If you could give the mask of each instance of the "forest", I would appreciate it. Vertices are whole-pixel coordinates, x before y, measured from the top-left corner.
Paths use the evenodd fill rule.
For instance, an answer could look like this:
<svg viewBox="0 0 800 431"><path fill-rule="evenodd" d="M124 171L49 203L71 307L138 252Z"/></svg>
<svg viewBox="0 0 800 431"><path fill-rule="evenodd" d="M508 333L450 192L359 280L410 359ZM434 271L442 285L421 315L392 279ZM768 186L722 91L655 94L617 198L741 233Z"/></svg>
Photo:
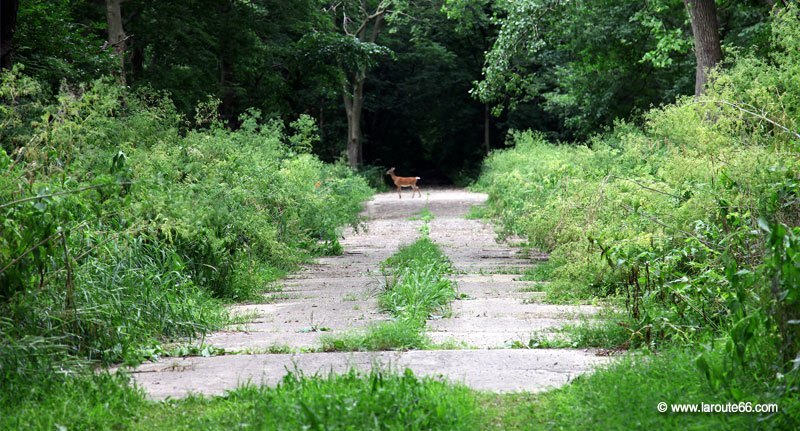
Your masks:
<svg viewBox="0 0 800 431"><path fill-rule="evenodd" d="M0 429L155 429L798 429L800 419L800 6L793 0L214 0L2 0L0 12ZM288 373L277 386L242 385L220 396L153 400L131 369L167 358L378 352L482 350L474 345L437 341L429 334L468 300L466 277L494 272L469 273L438 230L448 214L435 207L435 194L450 189L487 196L460 219L492 224L499 239L514 245L516 255L545 256L518 270L495 271L536 287L537 296L518 305L597 307L599 316L487 349L599 352L611 362L558 388L540 392L492 392L413 372L352 371L324 376ZM382 317L364 332L342 332L313 323L294 333L323 332L319 347L270 346L267 351L237 352L205 342L207 336L249 323L253 316L231 312L236 306L291 303L286 284L315 263L371 251L352 250L352 238L383 225L369 223L374 201L419 213L403 219L416 237L378 256L372 272L384 285L368 300ZM655 409L659 402L746 406L738 413L683 414ZM419 177L424 198L396 197L388 168ZM777 405L773 411L752 411L757 406ZM340 304L358 296L342 291Z"/></svg>

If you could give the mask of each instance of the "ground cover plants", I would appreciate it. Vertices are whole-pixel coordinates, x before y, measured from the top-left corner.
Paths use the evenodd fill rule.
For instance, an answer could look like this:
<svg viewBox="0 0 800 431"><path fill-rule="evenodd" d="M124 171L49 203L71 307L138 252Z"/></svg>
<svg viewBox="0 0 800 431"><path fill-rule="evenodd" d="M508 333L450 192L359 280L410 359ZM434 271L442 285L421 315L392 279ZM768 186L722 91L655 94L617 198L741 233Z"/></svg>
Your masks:
<svg viewBox="0 0 800 431"><path fill-rule="evenodd" d="M344 374L317 377L288 374L276 388L241 387L225 396L212 399L196 398L164 403L143 416L135 429L149 429L167 426L176 430L208 429L213 430L241 429L268 430L321 429L332 430L362 429L367 430L396 429L419 430L441 429L454 430L472 430L480 420L475 394L464 386L455 386L428 378L419 378L410 373L377 373L361 374L352 371Z"/></svg>
<svg viewBox="0 0 800 431"><path fill-rule="evenodd" d="M227 130L214 115L216 102L202 105L193 121L178 115L167 96L151 91L130 92L108 78L77 87L64 86L59 94L50 96L43 85L16 69L0 76L2 135L0 157L0 263L0 404L5 421L31 412L18 406L52 399L51 386L109 388L117 378L82 377L90 365L142 361L164 340L199 336L230 321L222 304L256 298L274 280L315 254L340 253L339 230L345 224L357 225L361 202L372 193L365 181L341 164L325 164L307 152L316 137L307 120L284 127L282 121L265 121L254 110L242 117L238 131Z"/></svg>
<svg viewBox="0 0 800 431"><path fill-rule="evenodd" d="M505 233L524 235L533 246L550 253L550 261L537 277L551 280L545 287L550 301L598 297L613 301L626 315L617 322L628 331L624 346L659 352L673 360L664 362L664 374L649 374L643 386L679 385L690 391L707 384L720 399L773 401L782 406L782 413L762 416L767 426L780 428L798 424L798 374L800 294L797 272L798 179L800 175L798 115L800 103L794 91L800 65L796 9L776 17L772 34L773 53L769 60L741 57L726 71L717 73L704 95L648 112L643 128L620 122L611 132L596 136L581 146L557 145L532 132L515 132L511 138L514 149L494 152L486 161L477 188L489 193L488 215L498 220ZM681 359L691 361L695 372L704 379L676 380ZM619 375L642 372L647 366L634 364L630 371L616 370ZM604 373L587 378L592 384L602 385ZM566 391L582 391L578 385Z"/></svg>

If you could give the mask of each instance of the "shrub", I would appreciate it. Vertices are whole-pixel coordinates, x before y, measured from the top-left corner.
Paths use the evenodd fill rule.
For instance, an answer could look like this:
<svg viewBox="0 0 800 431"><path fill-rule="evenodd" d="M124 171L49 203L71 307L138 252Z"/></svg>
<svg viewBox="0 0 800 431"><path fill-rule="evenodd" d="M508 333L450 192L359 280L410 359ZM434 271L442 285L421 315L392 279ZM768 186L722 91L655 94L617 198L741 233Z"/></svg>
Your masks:
<svg viewBox="0 0 800 431"><path fill-rule="evenodd" d="M708 355L701 355L696 364L714 387L737 399L755 387L736 383L742 372L768 383L770 397L782 392L787 405L796 403L797 353L797 323L795 227L800 221L800 160L797 155L800 102L796 87L800 57L797 53L798 23L797 7L789 7L773 20L773 46L771 59L740 58L729 69L718 72L702 98L687 98L648 113L642 129L619 123L614 130L580 145L552 145L533 132L515 132L511 136L512 149L491 153L477 187L489 193L488 215L499 220L503 233L525 235L532 245L550 253L553 282L547 293L556 296L612 296L624 305L630 319L631 343L656 350L668 345L692 346L699 350L709 342Z"/></svg>
<svg viewBox="0 0 800 431"><path fill-rule="evenodd" d="M1 387L11 394L51 379L61 363L65 373L75 372L83 360L110 362L141 360L140 349L177 337L198 336L222 325L228 320L222 302L252 298L264 291L266 285L312 255L340 251L338 242L343 224L357 226L361 202L372 192L363 180L341 164L325 164L305 151L314 141L312 120L306 116L294 123L295 135L287 136L277 122L261 123L256 112L244 116L240 131L227 130L211 117L203 130L183 128L186 123L166 96L150 89L131 93L108 78L77 87L64 86L57 98L50 98L38 83L16 69L0 76L0 120L3 130L0 159L0 297Z"/></svg>

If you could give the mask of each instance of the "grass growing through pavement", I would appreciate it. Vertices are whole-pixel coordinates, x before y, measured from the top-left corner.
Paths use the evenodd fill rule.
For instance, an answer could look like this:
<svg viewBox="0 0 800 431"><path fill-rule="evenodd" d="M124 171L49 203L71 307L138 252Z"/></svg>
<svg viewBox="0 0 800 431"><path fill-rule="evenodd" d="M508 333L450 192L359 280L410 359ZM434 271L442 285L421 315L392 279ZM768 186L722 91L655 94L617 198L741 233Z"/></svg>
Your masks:
<svg viewBox="0 0 800 431"><path fill-rule="evenodd" d="M486 205L473 205L469 210L465 218L469 220L470 219L483 219L487 217L488 210Z"/></svg>
<svg viewBox="0 0 800 431"><path fill-rule="evenodd" d="M569 386L538 394L501 394L482 392L428 378L416 377L408 371L399 374L381 373L360 374L352 371L340 376L306 376L288 375L277 388L243 387L218 397L198 397L160 402L146 401L140 391L129 387L125 376L94 375L71 377L30 393L0 393L0 401L6 403L14 396L16 408L0 416L0 429L51 430L55 429L184 430L249 430L312 429L338 430L351 429L418 429L456 430L469 429L521 430L557 429L562 430L604 429L611 430L644 429L797 429L800 404L779 404L780 412L776 414L694 414L660 413L656 410L658 403L770 403L776 401L767 394L757 398L736 398L723 388L712 388L694 366L695 354L680 350L669 350L656 355L629 356L588 376L578 377Z"/></svg>
<svg viewBox="0 0 800 431"><path fill-rule="evenodd" d="M436 244L426 234L413 244L403 247L395 254L382 263L382 269L386 277L386 282L378 298L379 306L394 317L393 321L373 324L363 331L357 331L335 336L322 337L323 351L365 351L422 349L430 344L424 333L425 323L428 318L436 313L443 314L449 313L449 304L457 297L454 282L448 277L452 272L452 266Z"/></svg>
<svg viewBox="0 0 800 431"><path fill-rule="evenodd" d="M294 430L305 429L346 430L395 429L418 430L473 430L480 419L477 394L466 387L451 385L431 378L418 378L411 373L391 374L378 373L362 374L352 371L343 375L305 377L289 373L276 388L245 386L218 398L190 397L186 399L161 402L147 401L139 390L130 387L127 377L104 374L73 377L30 394L3 393L0 398L5 403L9 397L23 397L16 402L16 408L0 416L0 430L154 430L159 429L182 430Z"/></svg>
<svg viewBox="0 0 800 431"><path fill-rule="evenodd" d="M604 308L594 317L582 317L579 322L567 324L554 330L555 334L541 333L533 333L527 343L516 342L510 347L515 348L599 348L615 350L627 350L632 347L642 346L646 340L646 334L642 331L634 331L634 323L626 314L609 308Z"/></svg>
<svg viewBox="0 0 800 431"><path fill-rule="evenodd" d="M497 429L531 429L583 430L590 429L617 430L641 429L664 430L680 429L693 430L728 429L796 429L800 415L800 404L779 404L780 414L737 413L658 413L658 403L676 404L695 403L721 404L745 402L758 403L775 403L775 399L768 396L736 398L723 388L713 389L694 365L696 353L680 350L667 350L658 355L629 356L591 375L575 379L573 383L556 390L537 394L510 394L504 395L484 394L481 403L486 414L484 420ZM758 382L750 381L754 393L758 392ZM747 376L741 375L738 380L747 380Z"/></svg>
<svg viewBox="0 0 800 431"><path fill-rule="evenodd" d="M481 417L476 394L466 387L450 385L433 379L419 378L408 372L401 374L384 374L375 372L365 375L352 372L343 375L307 378L292 374L287 375L277 388L242 387L225 396L209 399L198 397L162 403L148 410L137 424L136 429L209 430L250 429L255 430L298 429L327 430L373 430L394 429L417 430L474 430Z"/></svg>
<svg viewBox="0 0 800 431"><path fill-rule="evenodd" d="M336 336L326 336L321 339L323 351L373 351L421 349L426 347L429 343L424 334L424 323L408 319L397 319L391 321L375 323L360 331L352 331Z"/></svg>
<svg viewBox="0 0 800 431"><path fill-rule="evenodd" d="M421 220L427 223L434 219L434 215L427 206L421 209L418 215L413 216L408 218L408 220L414 221L419 220Z"/></svg>
<svg viewBox="0 0 800 431"><path fill-rule="evenodd" d="M382 263L382 268L387 277L387 281L379 297L379 305L385 310L397 317L409 317L415 320L424 320L435 312L445 310L455 298L455 292L454 282L447 277L453 272L449 261L436 244L429 237L424 236L411 245L403 247L395 254Z"/></svg>

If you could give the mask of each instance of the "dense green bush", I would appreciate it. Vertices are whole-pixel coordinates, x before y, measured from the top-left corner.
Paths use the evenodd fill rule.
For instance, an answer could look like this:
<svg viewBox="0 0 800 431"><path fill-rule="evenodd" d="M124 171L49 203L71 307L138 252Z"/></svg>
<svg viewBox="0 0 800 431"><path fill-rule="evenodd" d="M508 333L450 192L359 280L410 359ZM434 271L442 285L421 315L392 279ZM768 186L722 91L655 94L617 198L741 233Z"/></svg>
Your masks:
<svg viewBox="0 0 800 431"><path fill-rule="evenodd" d="M201 111L195 121L206 128L192 130L164 95L149 90L132 93L108 79L73 88L64 85L57 98L50 98L41 86L18 69L1 75L0 144L0 312L0 382L4 388L39 376L46 380L80 359L110 361L137 360L139 349L165 339L203 334L227 321L222 302L252 298L263 292L268 283L314 254L340 253L339 239L342 225L358 226L360 203L372 193L364 181L342 164L325 164L307 152L316 132L308 119L292 125L293 133L285 132L280 121L261 121L256 111L244 116L240 130L231 131Z"/></svg>
<svg viewBox="0 0 800 431"><path fill-rule="evenodd" d="M742 367L796 395L798 342L795 327L800 311L797 304L799 286L791 273L799 261L790 227L800 223L800 159L797 155L800 100L798 93L800 27L794 7L775 18L773 25L773 53L771 59L740 58L727 70L717 73L704 97L684 99L675 104L648 112L643 129L624 124L579 146L553 145L531 132L515 132L510 139L515 148L493 153L486 161L477 187L489 193L489 215L498 219L505 233L524 235L533 246L550 253L553 282L549 288L551 297L613 296L620 299L635 324L629 328L634 344L657 348L665 342L693 344L722 337L728 361L716 367L701 357L697 364L718 387L732 384L734 372ZM774 381L775 374L789 373L785 380Z"/></svg>

